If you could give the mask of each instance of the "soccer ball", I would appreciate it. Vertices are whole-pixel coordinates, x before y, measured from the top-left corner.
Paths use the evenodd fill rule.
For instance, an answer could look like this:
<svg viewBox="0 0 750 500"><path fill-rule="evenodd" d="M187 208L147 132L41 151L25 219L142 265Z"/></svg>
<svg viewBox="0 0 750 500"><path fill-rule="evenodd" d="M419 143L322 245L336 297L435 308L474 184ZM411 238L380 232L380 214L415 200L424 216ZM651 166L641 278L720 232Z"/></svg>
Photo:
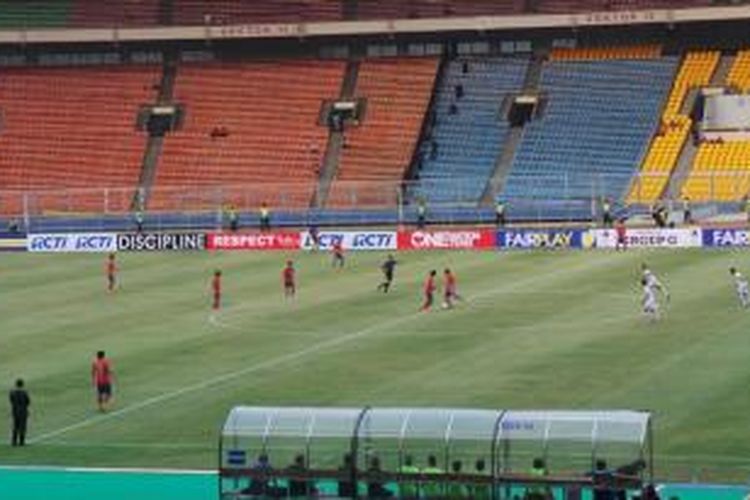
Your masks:
<svg viewBox="0 0 750 500"><path fill-rule="evenodd" d="M448 303L447 302L443 302L442 305L442 309L448 309L450 307Z"/></svg>

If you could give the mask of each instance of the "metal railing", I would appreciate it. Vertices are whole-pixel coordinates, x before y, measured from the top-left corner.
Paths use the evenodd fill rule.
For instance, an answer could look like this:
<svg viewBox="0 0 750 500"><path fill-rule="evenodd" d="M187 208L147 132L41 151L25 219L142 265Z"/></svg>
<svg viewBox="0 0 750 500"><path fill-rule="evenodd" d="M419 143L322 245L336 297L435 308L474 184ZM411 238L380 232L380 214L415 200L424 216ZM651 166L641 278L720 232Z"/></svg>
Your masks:
<svg viewBox="0 0 750 500"><path fill-rule="evenodd" d="M317 193L317 182L260 183L237 185L212 185L158 186L142 194L134 187L86 188L47 190L0 190L0 218L24 222L30 228L37 219L79 219L131 217L143 199L143 212L153 220L179 215L198 220L221 220L223 213L230 209L246 216L257 213L264 203L274 214L348 214L348 221L356 222L357 214L362 213L362 223L366 223L370 213L388 213L387 220L397 222L410 219L420 202L424 202L430 215L447 222L470 222L472 213L494 214L493 199L481 204L484 181L474 178L460 179L427 179L415 182L381 181L364 182L334 181L327 193ZM652 185L673 186L662 191L661 201L666 199L671 209L679 210L682 203L681 193L688 192L695 212L712 213L740 209L750 188L750 171L712 172L683 179L675 178L665 179L666 175L636 175L633 179L601 174L552 175L514 174L507 181L499 198L506 204L508 218L532 221L572 221L595 220L600 217L604 200L609 200L615 210L643 211L657 199ZM667 193L675 193L672 198L664 198ZM322 206L315 200L326 200Z"/></svg>

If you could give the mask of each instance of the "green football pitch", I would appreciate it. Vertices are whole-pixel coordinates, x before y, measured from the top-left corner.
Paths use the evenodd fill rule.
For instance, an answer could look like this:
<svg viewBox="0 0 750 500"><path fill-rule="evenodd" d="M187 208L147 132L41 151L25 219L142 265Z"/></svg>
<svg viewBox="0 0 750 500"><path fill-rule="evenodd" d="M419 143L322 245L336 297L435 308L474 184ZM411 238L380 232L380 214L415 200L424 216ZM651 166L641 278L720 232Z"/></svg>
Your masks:
<svg viewBox="0 0 750 500"><path fill-rule="evenodd" d="M16 377L25 378L33 400L29 446L19 450L0 443L0 464L134 467L215 468L217 431L233 405L379 405L507 408L650 409L655 413L656 463L659 479L739 480L750 475L750 312L739 309L727 268L734 264L750 273L750 259L742 252L688 250L676 252L401 253L392 294L378 293L380 253L350 254L345 270L333 270L326 254L243 253L191 254L119 254L121 288L114 294L105 293L104 256L3 254L0 259L0 379L9 386ZM425 272L447 266L456 271L465 301L452 311L417 312ZM646 260L671 290L672 299L661 322L652 325L639 316L639 265ZM103 415L95 411L89 364L98 349L106 349L118 374L113 411ZM209 308L209 277L216 267L224 271L225 307L212 321ZM286 258L295 258L300 288L295 301L282 299L280 273Z"/></svg>

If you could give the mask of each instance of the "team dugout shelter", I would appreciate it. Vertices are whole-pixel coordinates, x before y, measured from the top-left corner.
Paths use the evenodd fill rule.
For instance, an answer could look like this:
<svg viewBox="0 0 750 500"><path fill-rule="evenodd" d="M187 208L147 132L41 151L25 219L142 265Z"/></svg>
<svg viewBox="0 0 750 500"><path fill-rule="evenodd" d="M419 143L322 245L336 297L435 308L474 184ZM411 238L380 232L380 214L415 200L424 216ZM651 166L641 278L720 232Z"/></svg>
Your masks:
<svg viewBox="0 0 750 500"><path fill-rule="evenodd" d="M615 492L640 489L653 479L652 425L650 412L640 411L530 411L430 408L375 408L255 407L241 406L231 409L222 428L219 443L219 486L221 499L260 498L454 498L499 499L523 498L556 499L591 498L591 491L605 489Z"/></svg>

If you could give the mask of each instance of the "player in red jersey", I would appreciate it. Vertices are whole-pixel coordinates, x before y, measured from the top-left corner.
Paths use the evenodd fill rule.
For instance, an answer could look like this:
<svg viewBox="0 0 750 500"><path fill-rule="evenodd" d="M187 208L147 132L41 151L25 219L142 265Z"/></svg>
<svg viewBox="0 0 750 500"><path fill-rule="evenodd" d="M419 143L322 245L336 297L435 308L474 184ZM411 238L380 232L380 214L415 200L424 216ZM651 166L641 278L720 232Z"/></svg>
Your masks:
<svg viewBox="0 0 750 500"><path fill-rule="evenodd" d="M461 300L461 298L457 292L457 284L455 275L450 269L446 268L444 271L444 299L443 308L452 308L455 300Z"/></svg>
<svg viewBox="0 0 750 500"><path fill-rule="evenodd" d="M424 302L421 308L422 311L426 311L430 310L433 304L434 300L434 294L436 290L435 278L437 274L435 270L431 270L426 281L424 285Z"/></svg>
<svg viewBox="0 0 750 500"><path fill-rule="evenodd" d="M110 253L107 260L106 266L107 284L108 282L107 288L108 292L112 292L116 289L117 281L117 269L116 258L114 253Z"/></svg>
<svg viewBox="0 0 750 500"><path fill-rule="evenodd" d="M103 412L107 410L112 396L112 386L114 379L114 373L109 360L105 355L105 351L98 351L95 358L92 363L91 371L92 383L96 391L97 397L97 403L99 411Z"/></svg>
<svg viewBox="0 0 750 500"><path fill-rule="evenodd" d="M332 263L333 267L337 267L340 269L344 267L345 262L343 246L341 241L337 239L332 244L331 249L332 247L333 258Z"/></svg>
<svg viewBox="0 0 750 500"><path fill-rule="evenodd" d="M288 260L285 267L282 272L282 278L285 298L293 298L296 294L295 271L294 266L292 260Z"/></svg>
<svg viewBox="0 0 750 500"><path fill-rule="evenodd" d="M220 309L221 305L222 285L221 284L222 272L219 270L215 270L212 281L213 301L213 310L216 310Z"/></svg>
<svg viewBox="0 0 750 500"><path fill-rule="evenodd" d="M618 250L622 249L623 251L627 250L626 228L624 219L620 219L615 223L616 240L615 249Z"/></svg>

